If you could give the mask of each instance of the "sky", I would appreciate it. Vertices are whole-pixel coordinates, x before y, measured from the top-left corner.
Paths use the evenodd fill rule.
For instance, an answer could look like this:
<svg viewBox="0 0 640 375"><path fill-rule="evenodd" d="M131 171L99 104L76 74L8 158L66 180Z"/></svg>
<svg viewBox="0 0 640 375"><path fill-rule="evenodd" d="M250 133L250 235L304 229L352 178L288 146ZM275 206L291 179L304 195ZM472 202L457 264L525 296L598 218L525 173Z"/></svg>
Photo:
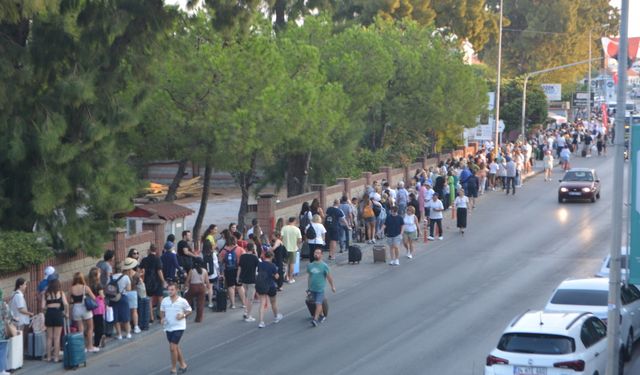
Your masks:
<svg viewBox="0 0 640 375"><path fill-rule="evenodd" d="M629 27L628 29L629 37L640 37L640 0L629 0ZM610 0L610 4L618 8L619 9L621 5L621 0Z"/></svg>

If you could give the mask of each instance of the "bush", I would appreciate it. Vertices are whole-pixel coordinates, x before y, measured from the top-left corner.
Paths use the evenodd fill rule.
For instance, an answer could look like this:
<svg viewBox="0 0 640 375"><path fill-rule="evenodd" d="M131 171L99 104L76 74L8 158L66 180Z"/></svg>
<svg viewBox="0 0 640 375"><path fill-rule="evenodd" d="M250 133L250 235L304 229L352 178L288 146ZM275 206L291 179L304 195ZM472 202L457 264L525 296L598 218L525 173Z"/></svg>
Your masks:
<svg viewBox="0 0 640 375"><path fill-rule="evenodd" d="M27 232L9 231L0 231L0 273L7 273L21 270L35 264L40 264L53 255L52 250L47 246L46 241L39 237L39 234Z"/></svg>

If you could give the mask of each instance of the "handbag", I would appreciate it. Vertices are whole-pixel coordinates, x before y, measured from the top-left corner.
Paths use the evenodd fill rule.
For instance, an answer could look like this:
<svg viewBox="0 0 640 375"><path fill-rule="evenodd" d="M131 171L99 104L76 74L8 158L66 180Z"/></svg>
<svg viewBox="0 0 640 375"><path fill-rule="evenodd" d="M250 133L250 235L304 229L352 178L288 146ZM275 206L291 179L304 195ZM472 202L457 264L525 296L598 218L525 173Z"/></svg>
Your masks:
<svg viewBox="0 0 640 375"><path fill-rule="evenodd" d="M95 299L86 295L86 292L83 296L85 308L89 311L93 311L93 310L98 308L99 307Z"/></svg>
<svg viewBox="0 0 640 375"><path fill-rule="evenodd" d="M5 334L7 338L11 338L17 336L18 334L17 328L16 327L13 323L9 322L5 322Z"/></svg>

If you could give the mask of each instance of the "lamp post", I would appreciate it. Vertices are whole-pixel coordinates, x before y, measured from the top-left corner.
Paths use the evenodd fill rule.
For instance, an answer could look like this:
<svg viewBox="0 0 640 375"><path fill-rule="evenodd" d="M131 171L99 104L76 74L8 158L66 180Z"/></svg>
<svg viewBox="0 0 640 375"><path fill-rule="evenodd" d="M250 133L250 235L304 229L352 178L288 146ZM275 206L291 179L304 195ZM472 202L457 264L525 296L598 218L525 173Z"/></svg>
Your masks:
<svg viewBox="0 0 640 375"><path fill-rule="evenodd" d="M503 13L503 0L500 0L499 26L498 47L497 77L497 82L495 96L495 129L496 133L494 151L495 149L495 157L499 156L499 129L500 107L500 96L501 74L501 66L502 44Z"/></svg>
<svg viewBox="0 0 640 375"><path fill-rule="evenodd" d="M588 85L587 108L587 120L590 125L591 121L591 93L592 87L591 88L592 81L591 83L592 73L592 66L591 62L592 58L592 31L590 28L589 33L589 58L588 81Z"/></svg>
<svg viewBox="0 0 640 375"><path fill-rule="evenodd" d="M525 137L526 109L527 92L528 80L533 76L574 66L589 63L589 64L593 61L597 61L603 58L590 58L590 59L577 62L554 67L532 72L526 74L524 80L523 91L522 108L521 129L523 140L525 142Z"/></svg>

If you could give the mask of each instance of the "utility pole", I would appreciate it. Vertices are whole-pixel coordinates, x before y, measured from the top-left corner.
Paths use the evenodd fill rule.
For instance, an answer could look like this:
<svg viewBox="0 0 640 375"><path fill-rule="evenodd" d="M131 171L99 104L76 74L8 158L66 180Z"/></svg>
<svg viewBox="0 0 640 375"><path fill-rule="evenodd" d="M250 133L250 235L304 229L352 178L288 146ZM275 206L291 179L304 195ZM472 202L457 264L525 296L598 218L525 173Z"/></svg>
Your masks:
<svg viewBox="0 0 640 375"><path fill-rule="evenodd" d="M627 66L628 52L628 24L629 0L621 0L620 32L618 62L617 108L615 121L614 162L612 218L613 229L610 252L611 256L608 299L607 364L606 375L618 375L620 348L620 329L619 325L620 305L620 283L622 226L623 206L624 152L624 127L626 100Z"/></svg>
<svg viewBox="0 0 640 375"><path fill-rule="evenodd" d="M591 121L591 95L592 89L591 84L592 84L591 80L592 76L592 66L591 62L592 58L592 31L590 28L589 33L589 58L588 81L588 86L587 109L587 120L590 125Z"/></svg>
<svg viewBox="0 0 640 375"><path fill-rule="evenodd" d="M500 106L500 97L501 75L502 42L503 14L503 0L500 0L499 27L498 50L497 75L497 81L495 95L495 129L496 133L494 151L495 149L495 158L500 154L499 144L499 136Z"/></svg>

